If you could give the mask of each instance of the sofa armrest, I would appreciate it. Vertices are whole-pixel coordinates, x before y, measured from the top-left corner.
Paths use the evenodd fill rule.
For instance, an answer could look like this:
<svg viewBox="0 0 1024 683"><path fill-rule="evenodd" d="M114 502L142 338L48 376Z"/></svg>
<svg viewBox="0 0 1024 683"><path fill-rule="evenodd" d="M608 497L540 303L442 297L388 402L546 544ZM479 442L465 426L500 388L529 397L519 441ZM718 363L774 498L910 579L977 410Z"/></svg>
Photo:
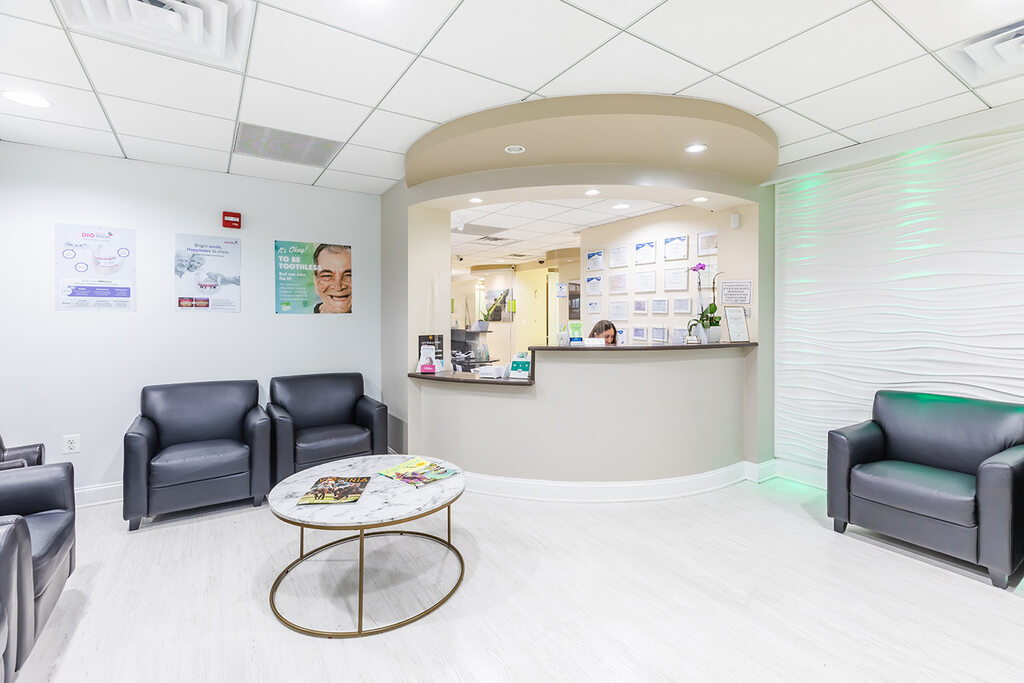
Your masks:
<svg viewBox="0 0 1024 683"><path fill-rule="evenodd" d="M54 509L74 511L75 507L74 490L74 475L72 463L63 462L6 471L0 477L0 515L27 515Z"/></svg>
<svg viewBox="0 0 1024 683"><path fill-rule="evenodd" d="M294 451L294 422L289 412L282 406L269 402L266 409L272 421L273 446L274 450L273 461L274 470L273 479L275 484L295 472Z"/></svg>
<svg viewBox="0 0 1024 683"><path fill-rule="evenodd" d="M250 450L250 485L252 497L260 499L270 491L270 452L271 422L265 410L259 405L255 405L249 410L244 419L244 430L245 438Z"/></svg>
<svg viewBox="0 0 1024 683"><path fill-rule="evenodd" d="M369 397L364 395L357 402L355 408L356 423L371 430L371 446L373 454L386 454L388 446L387 437L388 414L386 405Z"/></svg>
<svg viewBox="0 0 1024 683"><path fill-rule="evenodd" d="M1012 574L1024 558L1024 474L1024 445L1017 445L992 456L983 461L979 467L977 477L977 498L979 521L979 564L1006 575Z"/></svg>
<svg viewBox="0 0 1024 683"><path fill-rule="evenodd" d="M23 459L16 460L8 460L0 461L0 471L21 468L28 467L27 461Z"/></svg>
<svg viewBox="0 0 1024 683"><path fill-rule="evenodd" d="M124 436L123 497L123 516L125 520L138 519L148 516L148 474L149 462L159 451L159 439L156 426L150 419L140 415L134 421Z"/></svg>
<svg viewBox="0 0 1024 683"><path fill-rule="evenodd" d="M854 466L883 459L885 450L885 437L879 425L872 420L868 420L861 423L833 430L828 433L827 474L827 513L830 518L849 522L849 484L850 472Z"/></svg>
<svg viewBox="0 0 1024 683"><path fill-rule="evenodd" d="M44 464L45 458L45 447L42 443L29 445L20 446L9 448L4 452L2 460L7 461L24 460L27 466L35 466Z"/></svg>
<svg viewBox="0 0 1024 683"><path fill-rule="evenodd" d="M35 617L31 542L27 524L22 516L0 516L0 599L7 611L8 636L5 644L7 649L3 653L4 665L10 675L24 664L35 641Z"/></svg>

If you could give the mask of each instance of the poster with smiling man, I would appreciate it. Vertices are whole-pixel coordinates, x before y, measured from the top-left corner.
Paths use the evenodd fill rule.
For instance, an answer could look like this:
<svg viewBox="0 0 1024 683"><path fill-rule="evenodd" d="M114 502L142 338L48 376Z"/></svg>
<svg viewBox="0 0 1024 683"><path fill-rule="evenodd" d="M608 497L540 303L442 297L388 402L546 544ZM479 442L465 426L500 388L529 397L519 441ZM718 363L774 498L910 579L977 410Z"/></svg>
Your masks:
<svg viewBox="0 0 1024 683"><path fill-rule="evenodd" d="M352 261L351 246L326 243L275 241L276 299L276 312L283 314L311 314L352 313Z"/></svg>

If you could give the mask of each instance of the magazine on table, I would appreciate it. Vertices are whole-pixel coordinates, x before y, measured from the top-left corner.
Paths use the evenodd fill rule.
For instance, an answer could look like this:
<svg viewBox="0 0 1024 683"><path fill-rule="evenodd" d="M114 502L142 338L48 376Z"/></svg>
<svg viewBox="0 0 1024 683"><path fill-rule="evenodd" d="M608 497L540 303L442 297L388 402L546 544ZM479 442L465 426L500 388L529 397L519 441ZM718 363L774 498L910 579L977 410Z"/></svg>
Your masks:
<svg viewBox="0 0 1024 683"><path fill-rule="evenodd" d="M325 477L317 480L308 492L299 499L298 504L319 504L350 503L358 500L371 477Z"/></svg>
<svg viewBox="0 0 1024 683"><path fill-rule="evenodd" d="M436 463L430 462L422 458L413 458L404 462L385 469L379 472L381 475L419 487L437 480L448 478L458 472L454 469L445 467Z"/></svg>

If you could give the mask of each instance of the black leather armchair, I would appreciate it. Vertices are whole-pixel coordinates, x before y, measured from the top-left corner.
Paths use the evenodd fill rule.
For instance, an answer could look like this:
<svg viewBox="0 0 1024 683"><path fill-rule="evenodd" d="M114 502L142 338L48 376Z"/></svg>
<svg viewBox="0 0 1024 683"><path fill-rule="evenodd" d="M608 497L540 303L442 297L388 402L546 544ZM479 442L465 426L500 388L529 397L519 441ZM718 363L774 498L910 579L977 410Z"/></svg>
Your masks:
<svg viewBox="0 0 1024 683"><path fill-rule="evenodd" d="M123 516L129 523L129 530L137 529L143 517L252 497L254 506L259 506L270 489L270 420L258 402L258 383L254 380L240 380L145 386L141 394L141 412L124 436Z"/></svg>
<svg viewBox="0 0 1024 683"><path fill-rule="evenodd" d="M40 443L30 445L7 448L4 445L2 437L0 437L0 470L11 469L21 467L41 465L44 461L45 451L44 445Z"/></svg>
<svg viewBox="0 0 1024 683"><path fill-rule="evenodd" d="M827 508L836 532L844 532L849 522L987 567L994 586L1006 588L1008 578L1024 560L1024 406L932 394L880 391L875 396L871 420L828 432Z"/></svg>
<svg viewBox="0 0 1024 683"><path fill-rule="evenodd" d="M4 682L8 683L26 661L75 566L75 511L73 466L69 463L53 464L22 468L0 473L0 604L6 613L7 637L3 656Z"/></svg>
<svg viewBox="0 0 1024 683"><path fill-rule="evenodd" d="M329 373L278 377L272 378L270 385L270 402L266 409L273 422L275 456L274 482L278 482L295 472L336 459L387 452L387 406L365 395L361 373Z"/></svg>

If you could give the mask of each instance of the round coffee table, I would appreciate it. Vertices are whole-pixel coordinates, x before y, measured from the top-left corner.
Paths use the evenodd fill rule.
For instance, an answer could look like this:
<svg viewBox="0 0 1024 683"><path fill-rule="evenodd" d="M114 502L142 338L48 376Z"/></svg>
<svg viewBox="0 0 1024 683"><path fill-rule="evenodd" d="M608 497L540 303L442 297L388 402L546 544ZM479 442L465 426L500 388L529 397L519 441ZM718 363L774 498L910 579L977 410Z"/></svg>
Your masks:
<svg viewBox="0 0 1024 683"><path fill-rule="evenodd" d="M300 527L299 556L280 573L270 591L270 605L277 619L290 628L305 634L330 638L358 637L392 630L422 618L444 603L458 589L464 576L465 564L460 552L451 542L451 506L462 494L465 488L465 475L460 471L450 477L417 487L379 475L379 471L418 456L400 455L371 455L338 460L297 472L277 484L268 495L268 502L273 514L284 522ZM452 551L460 563L460 574L454 586L438 601L418 614L401 621L370 629L363 629L364 542L366 538L385 535L415 536L432 540ZM277 609L275 598L279 586L291 570L308 558L337 545L357 540L359 544L359 573L357 630L339 632L318 630L301 626L285 618ZM348 477L369 476L370 480L360 498L353 503L317 504L297 505L298 501L319 478L329 476ZM372 531L367 530L396 525L430 515L448 509L447 540L427 533L404 530ZM358 531L358 535L353 535L322 545L307 552L304 547L304 530L308 529ZM449 468L458 469L450 463L432 458L423 458Z"/></svg>

